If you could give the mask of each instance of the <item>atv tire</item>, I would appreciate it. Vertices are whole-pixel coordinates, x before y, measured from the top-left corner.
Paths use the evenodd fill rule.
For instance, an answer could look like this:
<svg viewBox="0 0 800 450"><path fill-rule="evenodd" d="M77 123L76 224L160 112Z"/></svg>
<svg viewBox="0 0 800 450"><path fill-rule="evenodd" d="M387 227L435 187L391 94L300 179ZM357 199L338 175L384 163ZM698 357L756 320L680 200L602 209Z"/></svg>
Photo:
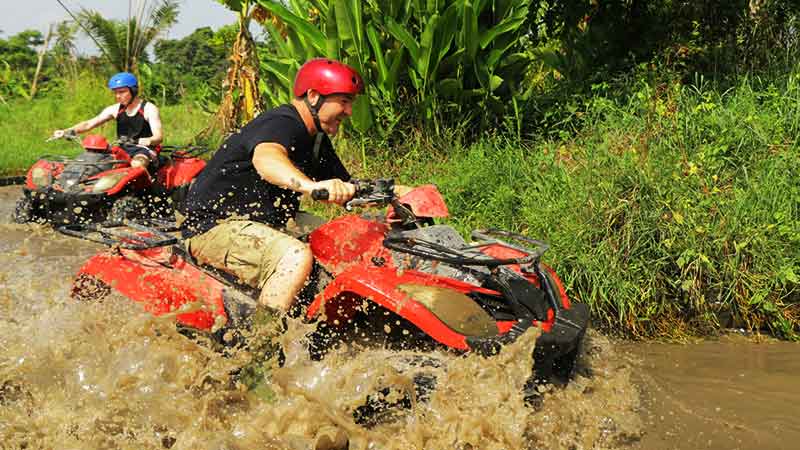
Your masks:
<svg viewBox="0 0 800 450"><path fill-rule="evenodd" d="M413 385L413 393L408 392L402 386L386 386L378 391L367 395L363 404L353 409L353 419L355 423L366 428L371 428L379 424L392 422L397 420L417 402L427 403L430 399L432 392L436 389L438 377L444 369L442 362L438 359L424 354L416 354L414 355L399 355L389 359L399 372L411 377Z"/></svg>
<svg viewBox="0 0 800 450"><path fill-rule="evenodd" d="M125 196L115 201L112 206L107 218L107 222L114 223L121 223L128 219L146 218L146 205L141 199L130 196Z"/></svg>
<svg viewBox="0 0 800 450"><path fill-rule="evenodd" d="M34 211L34 204L31 198L27 196L22 196L16 203L12 219L14 223L23 224L35 221L36 217Z"/></svg>

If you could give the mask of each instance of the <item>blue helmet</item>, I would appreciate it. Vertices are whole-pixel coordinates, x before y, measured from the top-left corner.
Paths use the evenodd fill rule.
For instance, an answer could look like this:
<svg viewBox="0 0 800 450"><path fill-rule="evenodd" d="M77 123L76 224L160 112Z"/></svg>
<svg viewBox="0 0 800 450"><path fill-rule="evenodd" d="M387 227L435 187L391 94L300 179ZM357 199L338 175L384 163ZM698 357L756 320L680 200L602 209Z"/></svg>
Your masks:
<svg viewBox="0 0 800 450"><path fill-rule="evenodd" d="M122 72L116 74L109 79L108 85L109 89L123 88L126 87L130 89L131 95L135 98L138 94L138 82L136 76L131 73L126 72Z"/></svg>

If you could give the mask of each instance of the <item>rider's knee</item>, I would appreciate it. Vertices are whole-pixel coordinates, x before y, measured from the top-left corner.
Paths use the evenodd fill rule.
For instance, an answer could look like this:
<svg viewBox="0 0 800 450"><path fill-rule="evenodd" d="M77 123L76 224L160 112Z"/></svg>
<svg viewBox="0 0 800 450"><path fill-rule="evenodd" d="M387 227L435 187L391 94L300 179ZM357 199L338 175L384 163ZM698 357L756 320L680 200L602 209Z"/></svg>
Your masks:
<svg viewBox="0 0 800 450"><path fill-rule="evenodd" d="M310 274L313 263L313 255L309 247L303 243L298 241L289 246L288 247L281 260L281 265L295 268L298 272L306 277Z"/></svg>
<svg viewBox="0 0 800 450"><path fill-rule="evenodd" d="M131 163L131 167L140 167L147 168L147 165L148 167L150 161L148 157L144 155L137 155L132 158Z"/></svg>

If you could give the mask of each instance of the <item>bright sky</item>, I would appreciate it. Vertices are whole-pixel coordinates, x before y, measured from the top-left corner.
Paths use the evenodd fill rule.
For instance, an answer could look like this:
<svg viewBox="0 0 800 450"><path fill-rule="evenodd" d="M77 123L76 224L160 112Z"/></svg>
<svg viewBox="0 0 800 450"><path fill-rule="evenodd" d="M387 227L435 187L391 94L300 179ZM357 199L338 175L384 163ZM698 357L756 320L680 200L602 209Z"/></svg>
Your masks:
<svg viewBox="0 0 800 450"><path fill-rule="evenodd" d="M50 24L71 18L57 0L0 0L0 37L5 38L28 29L38 29L45 35ZM186 36L199 27L210 26L215 30L221 26L236 22L236 15L215 0L179 0L180 5L179 10L178 23L173 26L165 37L174 39ZM107 18L120 19L127 19L129 0L61 0L71 12L76 13L82 8L92 9L97 11ZM79 50L84 53L97 53L96 46L82 34L78 42ZM132 0L134 11L145 0ZM155 4L155 0L146 0L148 6Z"/></svg>

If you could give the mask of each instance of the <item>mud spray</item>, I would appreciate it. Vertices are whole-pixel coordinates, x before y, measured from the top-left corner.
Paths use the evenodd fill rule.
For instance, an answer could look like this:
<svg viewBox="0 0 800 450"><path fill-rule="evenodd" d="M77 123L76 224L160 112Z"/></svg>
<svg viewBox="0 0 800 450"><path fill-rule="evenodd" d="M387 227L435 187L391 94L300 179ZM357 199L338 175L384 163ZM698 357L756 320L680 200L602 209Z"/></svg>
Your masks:
<svg viewBox="0 0 800 450"><path fill-rule="evenodd" d="M4 448L63 449L129 448L134 449L462 449L615 448L637 439L642 430L638 394L630 379L632 370L615 355L612 344L594 332L587 337L575 381L564 388L544 392L542 406L537 410L524 406L520 392L530 372L535 333L531 333L493 359L440 352L432 355L384 350L378 345L367 348L338 348L321 361L311 361L304 342L311 325L291 320L282 339L287 359L282 368L269 367L268 379L251 390L236 376L250 360L248 352L221 353L199 339L189 339L167 318L154 318L126 300L113 295L98 303L79 303L69 297L71 281L77 269L99 246L60 236L46 227L2 225L4 237L0 242L0 392L0 441ZM366 425L355 424L354 414L370 395L392 386L388 395L406 396L413 402ZM424 400L415 398L413 376L421 369L436 377L436 387ZM436 367L420 367L415 361L432 356L439 362Z"/></svg>
<svg viewBox="0 0 800 450"><path fill-rule="evenodd" d="M264 382L247 383L241 367L254 367L248 351L221 353L201 339L191 339L180 333L169 318L153 318L129 301L113 295L98 303L78 303L68 296L75 271L101 246L62 236L43 226L0 224L0 449L342 449L516 450L521 449L793 448L800 436L797 383L800 366L796 345L781 343L757 348L742 342L679 346L614 343L590 330L580 354L575 378L569 385L544 392L540 408L525 407L520 392L530 372L535 333L530 333L492 359L439 352L421 354L384 350L378 338L369 348L338 348L320 362L309 359L305 339L312 325L290 320L282 341L286 357L284 366L259 365L268 374ZM406 406L375 417L374 423L356 424L359 408L376 391L391 397L411 399ZM17 190L0 189L0 216L9 217ZM417 400L413 380L419 376L435 378L436 387ZM437 364L424 364L432 357Z"/></svg>

